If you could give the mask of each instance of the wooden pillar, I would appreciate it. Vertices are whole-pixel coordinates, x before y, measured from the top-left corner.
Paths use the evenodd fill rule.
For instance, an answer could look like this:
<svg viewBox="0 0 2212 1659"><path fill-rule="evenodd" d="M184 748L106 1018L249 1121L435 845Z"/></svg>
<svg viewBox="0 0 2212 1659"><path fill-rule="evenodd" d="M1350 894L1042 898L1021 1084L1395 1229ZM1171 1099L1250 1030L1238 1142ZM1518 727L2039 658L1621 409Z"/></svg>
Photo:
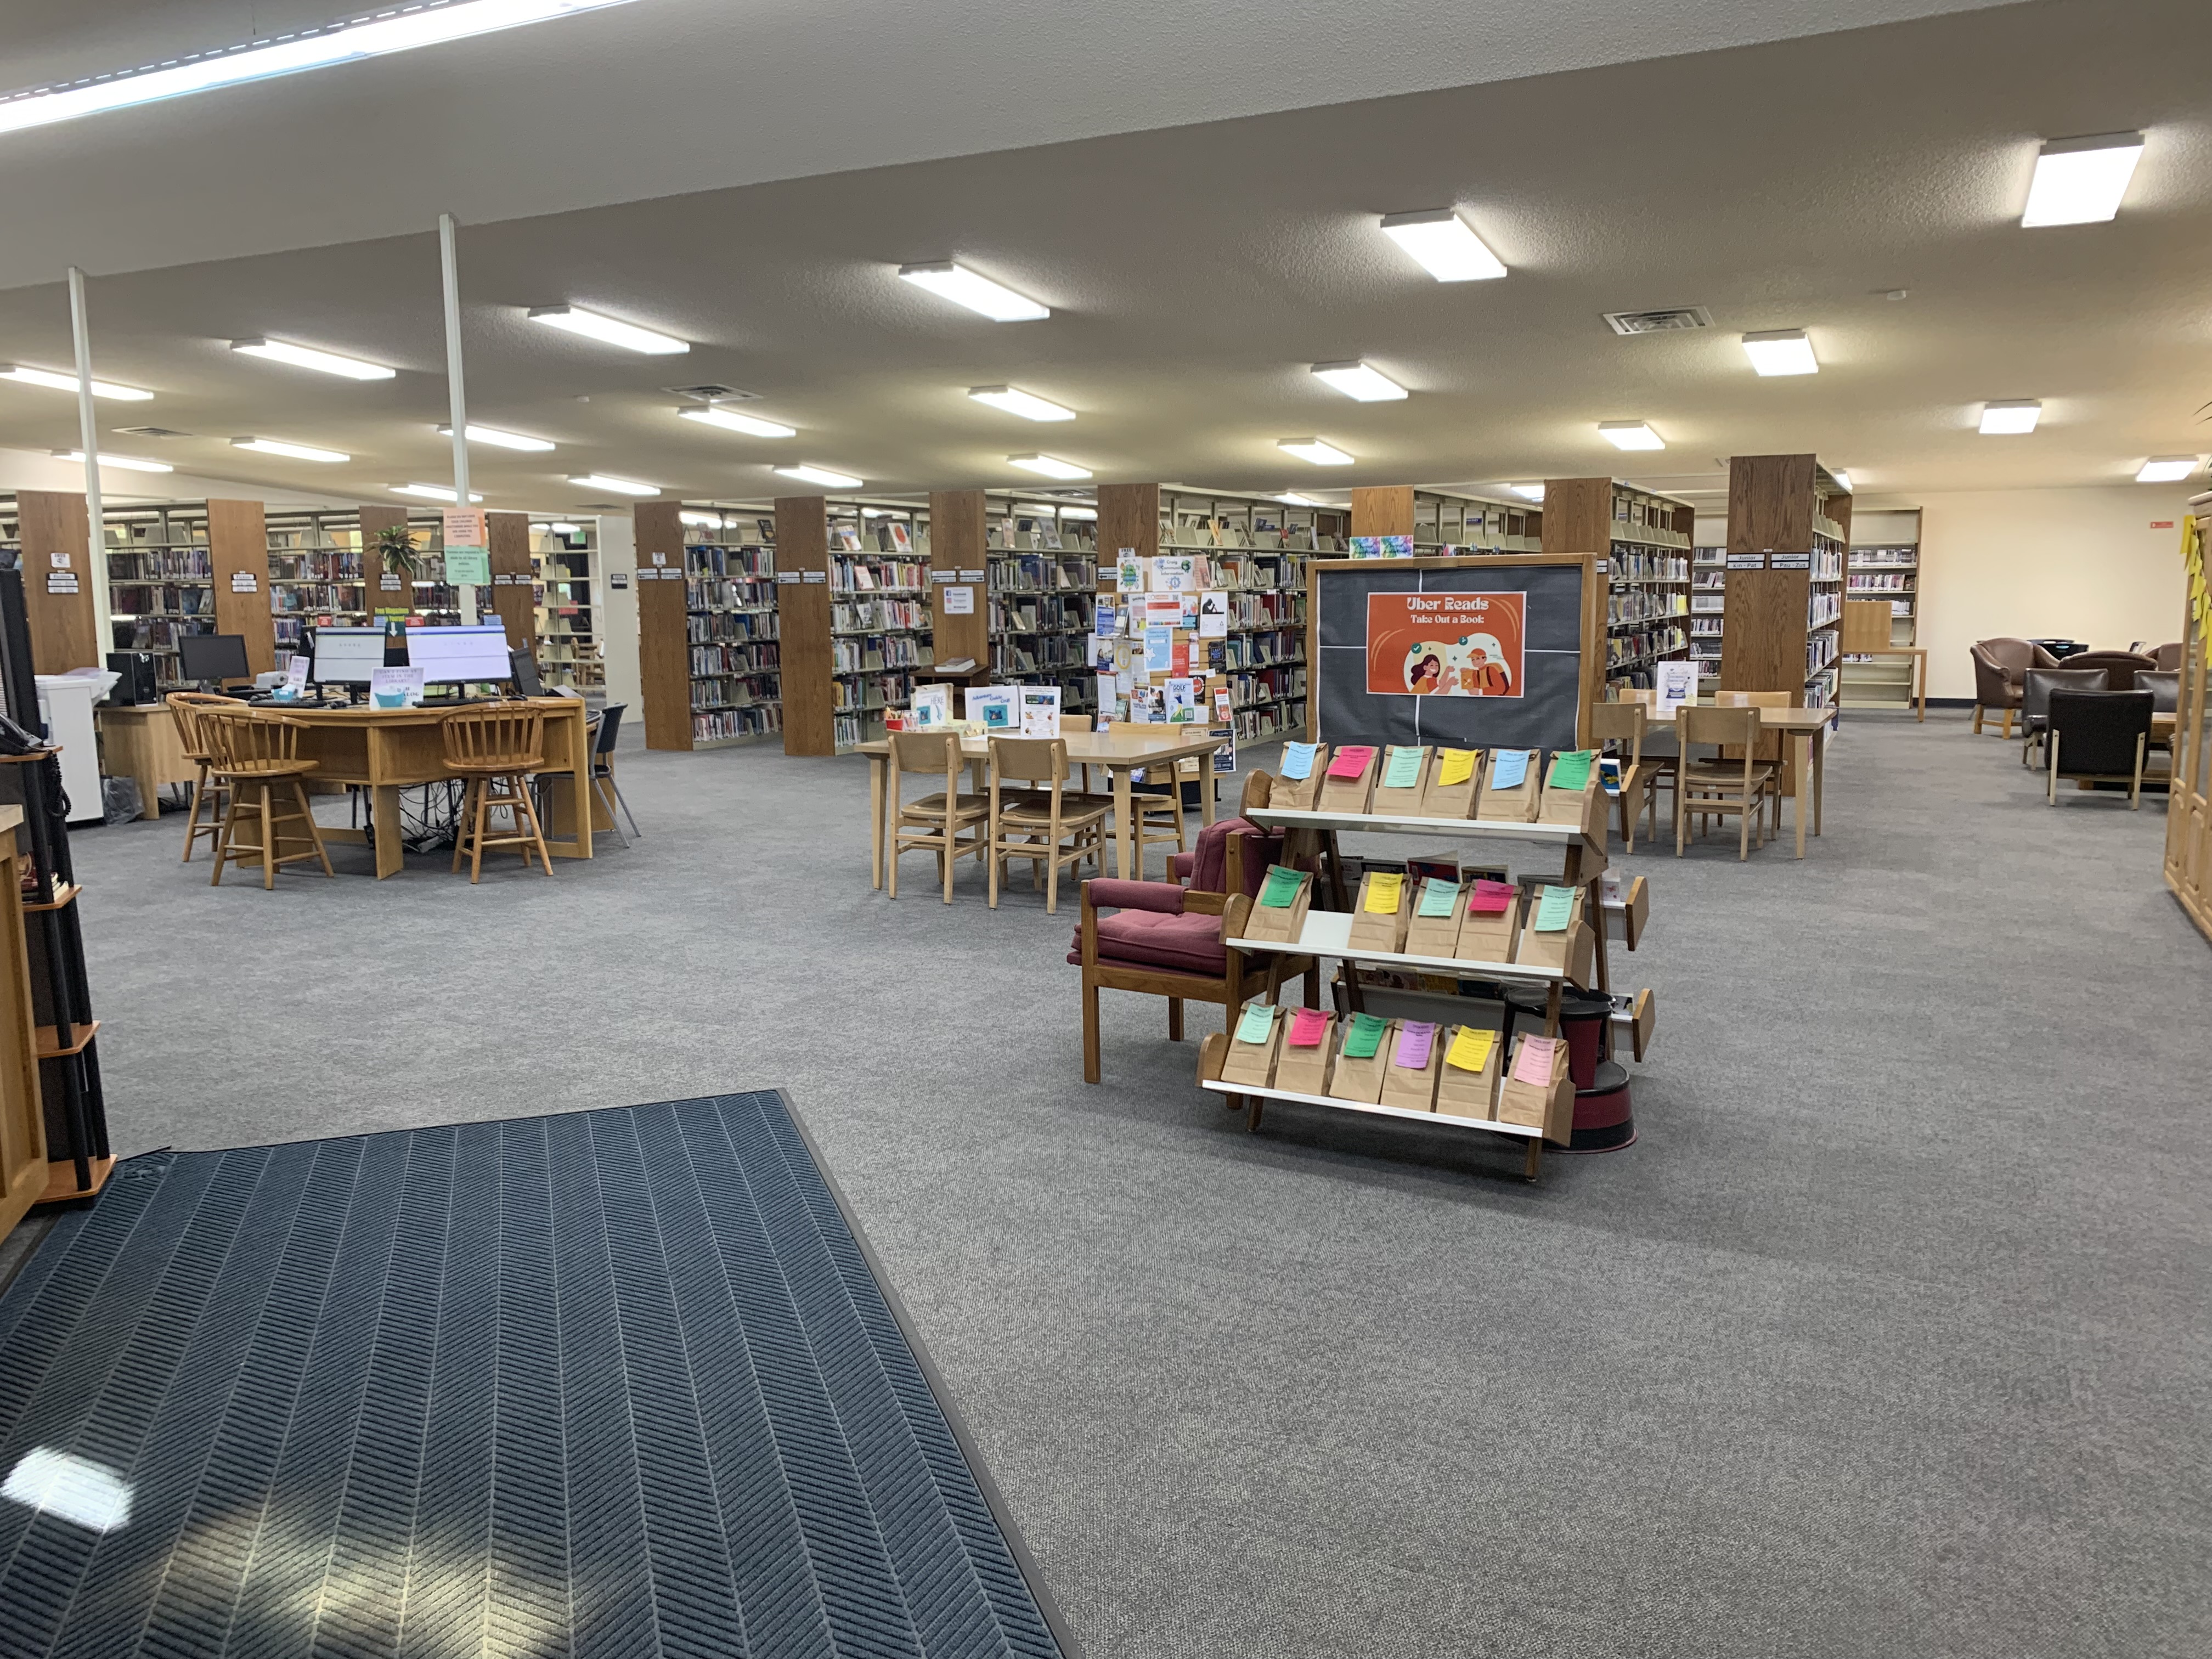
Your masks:
<svg viewBox="0 0 2212 1659"><path fill-rule="evenodd" d="M242 635L250 674L274 672L275 635L268 586L270 566L264 505L258 501L210 500L207 505L216 632Z"/></svg>
<svg viewBox="0 0 2212 1659"><path fill-rule="evenodd" d="M1613 480L1605 477L1547 480L1540 532L1541 550L1545 554L1609 556L1613 537Z"/></svg>
<svg viewBox="0 0 2212 1659"><path fill-rule="evenodd" d="M488 556L492 580L491 607L504 625L509 648L529 652L535 659L535 612L529 534L530 514L518 512L493 512L487 514Z"/></svg>
<svg viewBox="0 0 2212 1659"><path fill-rule="evenodd" d="M981 490L933 491L929 498L933 656L938 665L967 657L985 669L989 664L988 580L961 580L961 573L987 571L984 493ZM963 613L951 612L945 597L954 587L966 591L969 610ZM950 580L935 580L941 574Z"/></svg>
<svg viewBox="0 0 2212 1659"><path fill-rule="evenodd" d="M58 674L76 668L103 665L106 643L99 640L93 583L105 580L104 570L88 570L88 509L83 495L25 489L16 495L25 595L35 672Z"/></svg>
<svg viewBox="0 0 2212 1659"><path fill-rule="evenodd" d="M819 495L775 499L777 593L785 754L798 756L827 756L835 754L835 702L826 498ZM933 523L933 550L939 533Z"/></svg>
<svg viewBox="0 0 2212 1659"><path fill-rule="evenodd" d="M672 501L638 503L634 509L639 675L647 749L690 751L693 746L688 627L688 583L684 580L684 556L678 505Z"/></svg>
<svg viewBox="0 0 2212 1659"><path fill-rule="evenodd" d="M1411 486L1354 488L1352 494L1350 535L1356 537L1400 535L1411 536L1414 532L1413 490Z"/></svg>
<svg viewBox="0 0 2212 1659"><path fill-rule="evenodd" d="M1097 489L1098 571L1101 592L1115 591L1113 566L1126 549L1138 557L1149 559L1158 553L1160 486L1157 483L1100 485Z"/></svg>

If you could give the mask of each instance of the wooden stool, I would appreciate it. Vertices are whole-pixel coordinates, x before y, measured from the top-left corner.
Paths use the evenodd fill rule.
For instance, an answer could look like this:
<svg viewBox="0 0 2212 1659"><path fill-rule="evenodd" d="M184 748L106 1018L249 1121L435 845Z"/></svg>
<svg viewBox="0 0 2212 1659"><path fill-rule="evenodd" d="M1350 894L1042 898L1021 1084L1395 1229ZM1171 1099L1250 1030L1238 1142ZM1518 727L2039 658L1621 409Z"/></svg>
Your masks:
<svg viewBox="0 0 2212 1659"><path fill-rule="evenodd" d="M199 722L199 712L208 708L233 710L239 707L235 700L208 694L181 692L169 694L164 701L170 712L185 758L197 766L182 861L188 863L198 836L204 834L213 840L220 836L221 806L214 805L205 822L202 821L203 805L211 802L210 789L212 756Z"/></svg>
<svg viewBox="0 0 2212 1659"><path fill-rule="evenodd" d="M550 878L553 872L540 822L526 787L528 775L542 768L544 715L521 708L498 706L459 711L447 716L441 726L447 769L467 781L452 868L457 873L465 853L471 857L471 884L480 881L482 856L487 847L518 846L528 869L533 848ZM485 821L490 808L507 806L515 827L513 835L487 836Z"/></svg>
<svg viewBox="0 0 2212 1659"><path fill-rule="evenodd" d="M273 890L275 872L283 865L309 859L319 860L327 878L334 875L302 781L319 764L297 756L301 720L246 712L234 702L227 711L202 707L195 717L201 738L207 744L211 775L228 795L216 841L211 885L219 884L228 863L261 864L264 890ZM240 840L239 831L250 817L259 839L252 844ZM287 854L280 850L286 839L306 843L304 849ZM281 826L295 822L306 824L306 832L287 835Z"/></svg>

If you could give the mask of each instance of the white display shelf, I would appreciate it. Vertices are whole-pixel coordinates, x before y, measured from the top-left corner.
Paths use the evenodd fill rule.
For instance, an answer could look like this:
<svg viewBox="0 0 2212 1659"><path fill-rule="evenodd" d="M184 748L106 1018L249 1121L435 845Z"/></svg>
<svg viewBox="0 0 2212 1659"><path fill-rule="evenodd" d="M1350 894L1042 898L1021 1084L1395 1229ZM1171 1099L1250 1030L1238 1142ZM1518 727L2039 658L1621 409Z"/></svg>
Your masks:
<svg viewBox="0 0 2212 1659"><path fill-rule="evenodd" d="M1469 977L1525 980L1542 983L1567 983L1566 970L1519 963L1429 957L1350 948L1348 936L1356 917L1352 913L1309 911L1299 939L1294 942L1261 941L1240 939L1224 940L1226 945L1246 952L1331 957L1370 963Z"/></svg>
<svg viewBox="0 0 2212 1659"><path fill-rule="evenodd" d="M1528 841L1564 846L1588 839L1583 825L1479 819L1456 819L1427 817L1401 817L1260 808L1243 815L1263 829L1276 827L1373 833L1445 836L1463 838L1486 837Z"/></svg>
<svg viewBox="0 0 2212 1659"><path fill-rule="evenodd" d="M1244 1097L1319 1106L1354 1112L1404 1119L1464 1129L1486 1131L1528 1139L1541 1139L1541 1127L1464 1117L1432 1109L1415 1109L1267 1088L1255 1088L1214 1080L1204 1082L1200 1086L1210 1091Z"/></svg>

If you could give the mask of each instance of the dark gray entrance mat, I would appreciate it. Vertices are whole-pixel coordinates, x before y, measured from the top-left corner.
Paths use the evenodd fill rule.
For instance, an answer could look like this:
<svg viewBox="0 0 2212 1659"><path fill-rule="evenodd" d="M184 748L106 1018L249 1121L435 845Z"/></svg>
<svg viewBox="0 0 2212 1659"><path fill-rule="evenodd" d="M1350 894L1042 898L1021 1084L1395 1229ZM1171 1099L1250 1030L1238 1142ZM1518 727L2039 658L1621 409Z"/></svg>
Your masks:
<svg viewBox="0 0 2212 1659"><path fill-rule="evenodd" d="M839 1197L780 1093L761 1093L217 1152L149 1155L123 1165L94 1208L64 1217L0 1298L0 1654L10 1656L1059 1656L1073 1650Z"/></svg>

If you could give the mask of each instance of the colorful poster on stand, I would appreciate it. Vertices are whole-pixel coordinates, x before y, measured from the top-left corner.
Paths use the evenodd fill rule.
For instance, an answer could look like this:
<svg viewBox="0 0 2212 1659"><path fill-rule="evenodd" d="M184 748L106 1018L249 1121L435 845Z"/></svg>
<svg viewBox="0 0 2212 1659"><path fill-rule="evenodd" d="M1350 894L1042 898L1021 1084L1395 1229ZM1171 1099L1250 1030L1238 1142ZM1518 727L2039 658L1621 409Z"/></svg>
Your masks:
<svg viewBox="0 0 2212 1659"><path fill-rule="evenodd" d="M1368 595L1367 690L1370 694L1517 698L1522 696L1527 593L1516 592L1475 593L1390 592Z"/></svg>

